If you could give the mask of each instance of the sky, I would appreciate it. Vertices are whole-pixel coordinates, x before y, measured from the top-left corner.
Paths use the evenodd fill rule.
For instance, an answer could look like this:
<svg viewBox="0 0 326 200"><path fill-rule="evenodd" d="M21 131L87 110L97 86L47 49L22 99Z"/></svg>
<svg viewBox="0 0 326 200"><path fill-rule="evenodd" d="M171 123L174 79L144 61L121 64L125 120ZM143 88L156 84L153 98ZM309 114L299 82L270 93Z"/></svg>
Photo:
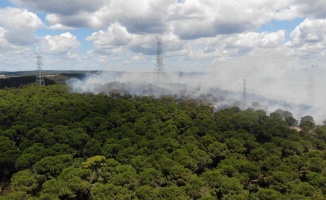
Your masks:
<svg viewBox="0 0 326 200"><path fill-rule="evenodd" d="M97 70L120 71L154 71L156 55L156 36L162 37L164 45L164 64L166 71L216 71L222 68L231 68L235 66L266 67L273 65L288 68L305 68L315 65L321 67L325 66L326 40L326 0L284 0L280 1L260 0L144 0L79 0L69 1L68 6L66 0L0 0L0 71L12 71L35 70L35 50L43 56L43 70Z"/></svg>
<svg viewBox="0 0 326 200"><path fill-rule="evenodd" d="M300 108L296 112L296 116L312 114L317 117L319 122L326 119L326 94L324 90L326 72L325 68L326 54L326 0L320 0L200 0L70 0L0 0L0 71L17 71L36 70L35 51L43 56L43 70L93 70L139 72L154 72L156 57L156 36L163 38L164 50L163 58L165 72L205 72L203 76L181 80L177 78L172 81L190 85L194 88L202 88L197 92L204 92L211 88L219 88L236 92L241 100L243 79L247 79L247 92L267 98L299 105L304 103L311 106L303 112ZM110 74L104 73L90 76L79 82L75 89L82 91L96 88L113 80ZM144 74L119 78L120 82L149 80Z"/></svg>

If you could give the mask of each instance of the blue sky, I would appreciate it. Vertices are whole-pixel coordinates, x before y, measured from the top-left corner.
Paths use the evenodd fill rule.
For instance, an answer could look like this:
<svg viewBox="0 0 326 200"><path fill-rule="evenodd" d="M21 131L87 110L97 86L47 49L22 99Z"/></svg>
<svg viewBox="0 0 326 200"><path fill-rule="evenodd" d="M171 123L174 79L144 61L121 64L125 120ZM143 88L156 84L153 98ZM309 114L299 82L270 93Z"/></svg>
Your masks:
<svg viewBox="0 0 326 200"><path fill-rule="evenodd" d="M297 19L289 20L272 20L270 23L262 25L259 29L259 31L264 32L274 32L280 30L286 30L286 35L285 39L286 41L290 41L291 39L290 34L298 25L304 21L304 18L295 18Z"/></svg>
<svg viewBox="0 0 326 200"><path fill-rule="evenodd" d="M326 6L323 0L314 0L305 3L299 0L284 2L271 2L266 0L254 1L250 0L236 1L208 0L204 2L197 0L128 0L124 1L114 0L75 1L68 6L65 0L0 0L0 7L0 71L34 70L33 51L38 50L44 56L44 69L89 69L123 71L152 71L155 65L155 37L159 35L164 39L164 62L167 70L174 71L181 69L191 71L214 70L220 66L232 66L247 62L256 65L261 65L261 60L270 60L268 65L280 63L279 59L284 59L283 65L287 67L306 67L312 63L321 66L325 64L325 43Z"/></svg>
<svg viewBox="0 0 326 200"><path fill-rule="evenodd" d="M0 7L5 7L12 6L12 5L9 1L5 0L1 1L0 2Z"/></svg>
<svg viewBox="0 0 326 200"><path fill-rule="evenodd" d="M295 29L295 27L299 25L299 24L303 22L304 18L295 18L297 19L289 20L284 20L280 21L278 20L274 20L271 22L267 24L262 25L259 29L260 30L263 32L265 31L270 32L274 32L278 30L288 30L286 31L290 32Z"/></svg>

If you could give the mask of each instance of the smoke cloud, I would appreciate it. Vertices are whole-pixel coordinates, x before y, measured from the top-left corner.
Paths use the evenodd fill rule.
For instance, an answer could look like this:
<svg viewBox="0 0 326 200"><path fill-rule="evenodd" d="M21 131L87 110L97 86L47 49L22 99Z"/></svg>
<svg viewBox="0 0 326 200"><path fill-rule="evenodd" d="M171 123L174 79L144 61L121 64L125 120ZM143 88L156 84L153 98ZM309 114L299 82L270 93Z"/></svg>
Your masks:
<svg viewBox="0 0 326 200"><path fill-rule="evenodd" d="M281 66L265 66L261 67L256 66L248 67L240 67L224 66L216 67L213 72L182 72L168 73L159 79L154 73L138 72L104 72L96 74L88 74L82 79L71 79L68 82L73 92L82 93L92 93L97 94L101 93L111 95L118 93L122 95L143 96L151 96L158 97L166 95L187 99L191 98L204 102L208 102L217 109L221 109L230 106L241 106L243 101L243 80L246 79L246 97L247 107L251 106L252 102L258 102L258 105L268 106L267 112L269 113L279 109L290 111L298 121L302 116L309 115L313 116L316 123L321 124L326 117L326 95L323 91L323 85L326 72L324 69L318 66L301 67Z"/></svg>

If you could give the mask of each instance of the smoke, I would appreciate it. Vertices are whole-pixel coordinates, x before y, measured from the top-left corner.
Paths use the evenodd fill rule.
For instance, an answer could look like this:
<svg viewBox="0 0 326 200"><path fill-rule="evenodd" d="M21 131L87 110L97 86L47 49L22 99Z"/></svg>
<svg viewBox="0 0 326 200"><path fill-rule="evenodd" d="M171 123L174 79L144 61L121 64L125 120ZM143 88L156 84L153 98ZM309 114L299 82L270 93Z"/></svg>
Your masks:
<svg viewBox="0 0 326 200"><path fill-rule="evenodd" d="M72 79L68 81L68 85L72 88L73 92L84 93L92 93L96 94L103 93L109 95L118 92L122 95L145 96L150 96L159 97L165 95L170 95L179 98L184 97L195 98L209 91L206 85L199 81L203 76L208 75L203 73L189 73L185 74L182 72L167 74L158 77L155 73L137 72L103 72L99 74L88 74L84 79Z"/></svg>
<svg viewBox="0 0 326 200"><path fill-rule="evenodd" d="M260 67L256 66L246 67L219 66L214 68L214 72L182 72L168 73L164 76L158 78L154 73L138 72L104 72L97 74L88 74L82 79L72 79L67 82L73 92L82 93L88 93L113 95L118 93L121 95L144 96L151 96L158 97L166 95L173 96L177 98L190 99L190 98L209 103L219 109L230 106L241 106L243 94L243 79L246 79L247 104L250 108L252 102L258 102L258 105L263 105L268 106L268 113L280 109L290 111L298 121L302 116L309 115L313 116L315 121L320 124L326 117L326 95L323 91L323 84L326 71L318 66L306 67L276 66L266 66Z"/></svg>

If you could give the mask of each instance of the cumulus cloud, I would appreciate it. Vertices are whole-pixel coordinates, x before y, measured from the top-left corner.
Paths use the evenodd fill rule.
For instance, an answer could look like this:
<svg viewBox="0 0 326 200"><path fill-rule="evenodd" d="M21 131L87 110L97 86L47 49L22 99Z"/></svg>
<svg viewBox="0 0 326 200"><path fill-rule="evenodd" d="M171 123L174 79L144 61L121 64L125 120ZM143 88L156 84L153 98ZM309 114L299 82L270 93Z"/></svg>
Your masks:
<svg viewBox="0 0 326 200"><path fill-rule="evenodd" d="M111 25L107 30L108 31L102 31L96 32L86 38L89 41L93 41L95 49L100 52L108 52L110 51L119 52L123 49L132 41L133 37L133 35L128 32L125 27L121 26L121 25L116 23L116 24Z"/></svg>
<svg viewBox="0 0 326 200"><path fill-rule="evenodd" d="M6 51L10 51L12 53L17 53L28 50L28 48L26 47L17 46L12 44L8 42L5 36L8 31L6 30L2 27L0 27L0 51L2 52Z"/></svg>
<svg viewBox="0 0 326 200"><path fill-rule="evenodd" d="M90 1L80 0L75 0L67 6L67 1L63 0L50 0L46 1L40 0L11 0L11 2L18 6L28 8L37 11L43 12L47 14L46 19L49 24L51 29L71 29L81 27L92 27L92 28L96 27L93 22L92 16L97 12L102 9L105 4L110 2L103 0L94 0ZM99 21L96 18L95 21Z"/></svg>
<svg viewBox="0 0 326 200"><path fill-rule="evenodd" d="M134 33L153 33L160 34L165 32L169 29L168 22L168 9L171 4L175 4L177 2L174 0L158 0L154 1L148 0L128 0L124 1L112 0L108 5L94 14L102 21L111 23L114 22L118 22L127 28L129 32ZM104 26L109 25L104 23Z"/></svg>
<svg viewBox="0 0 326 200"><path fill-rule="evenodd" d="M318 19L325 18L326 16L326 4L324 0L313 0L309 1L301 0L288 0L287 2L287 6L285 9L279 10L275 13L275 19L282 20L292 20L299 17L308 17Z"/></svg>
<svg viewBox="0 0 326 200"><path fill-rule="evenodd" d="M0 66L0 71L15 71L22 70L22 66L25 66L30 67L31 60L27 57L30 56L30 58L34 57L29 54L32 50L28 47L24 46L19 46L9 43L5 37L5 36L8 31L2 27L0 27L0 61L1 59ZM34 65L34 60L32 61Z"/></svg>
<svg viewBox="0 0 326 200"><path fill-rule="evenodd" d="M94 0L90 1L80 0L75 0L67 5L68 2L65 0L46 0L48 1L40 0L11 0L11 2L19 6L26 7L28 8L46 12L59 14L65 16L70 15L70 16L78 13L83 11L88 12L93 12L101 8L101 7L105 1L106 0Z"/></svg>
<svg viewBox="0 0 326 200"><path fill-rule="evenodd" d="M102 29L116 22L122 24L132 33L165 33L168 29L167 17L168 19L167 7L173 0L164 1L162 0L155 1L145 0L131 0L121 1L113 0L111 1L102 2L101 6L97 10L92 12L84 10L81 10L74 14L65 15L55 12L48 14L46 18L52 28L56 29L80 27L87 27L99 29Z"/></svg>
<svg viewBox="0 0 326 200"><path fill-rule="evenodd" d="M118 23L114 23L105 31L101 31L95 32L90 36L86 38L89 41L93 42L95 51L99 53L120 53L123 51L129 51L140 54L144 54L151 55L156 53L156 43L155 45L156 39L156 34L138 34L130 33L125 27ZM166 48L170 51L182 50L182 46L177 36L172 34L168 34L163 36L164 40L167 44Z"/></svg>
<svg viewBox="0 0 326 200"><path fill-rule="evenodd" d="M16 4L40 10L48 13L46 18L51 28L58 29L63 29L79 27L87 27L103 29L117 22L126 28L130 33L137 34L166 34L172 31L176 35L183 39L195 39L203 37L214 37L218 34L222 34L239 33L248 31L252 31L269 22L273 19L275 11L280 12L288 7L288 4L281 2L272 2L267 0L263 0L258 2L249 0L238 1L208 0L203 1L195 0L188 0L181 4L176 0L158 0L154 1L148 0L127 0L123 1L117 0L106 1L102 0L88 1L77 0L71 6L67 6L65 1L61 0L57 1L51 0L46 2L41 0L34 1L30 0L25 1L21 0L11 0Z"/></svg>
<svg viewBox="0 0 326 200"><path fill-rule="evenodd" d="M306 43L312 43L325 42L326 37L326 19L310 19L306 18L300 25L296 27L294 31L291 32L291 36L293 39L293 44L296 45L302 45Z"/></svg>
<svg viewBox="0 0 326 200"><path fill-rule="evenodd" d="M295 4L291 7L295 10L296 10L303 15L308 16L314 18L325 18L326 16L326 2L323 0L313 0L309 1L301 0L295 0L294 3Z"/></svg>
<svg viewBox="0 0 326 200"><path fill-rule="evenodd" d="M71 55L71 51L74 50L80 46L80 44L76 37L77 36L75 36L68 32L58 35L54 36L52 36L48 35L41 39L39 47L40 51L43 52L51 54L60 54L69 53L69 55Z"/></svg>
<svg viewBox="0 0 326 200"><path fill-rule="evenodd" d="M320 60L321 59L325 60L324 56L326 53L326 19L309 19L307 18L293 30L290 34L293 40L286 44L295 51L301 56Z"/></svg>
<svg viewBox="0 0 326 200"><path fill-rule="evenodd" d="M231 49L235 48L242 49L246 49L251 48L249 49L258 48L274 48L279 46L283 44L285 36L285 31L283 30L278 30L280 31L270 33L266 32L259 33L255 32L242 33L234 35L229 37L225 37L226 43L225 41L226 47L226 49L230 48Z"/></svg>
<svg viewBox="0 0 326 200"><path fill-rule="evenodd" d="M52 29L65 29L83 27L87 27L99 29L103 29L115 23L121 24L129 32L133 34L166 34L172 31L176 35L182 39L186 40L204 37L214 37L218 34L227 34L247 32L256 30L262 25L267 24L274 19L281 20L290 20L297 17L310 16L313 18L321 18L326 16L326 3L322 0L305 1L303 0L293 0L274 2L266 0L257 1L247 0L239 1L207 0L203 1L195 0L188 0L182 2L175 0L158 0L154 1L146 0L109 0L111 1L99 0L91 1L77 0L68 6L64 0L51 0L47 1L39 0L10 0L15 4L47 13L46 18Z"/></svg>
<svg viewBox="0 0 326 200"><path fill-rule="evenodd" d="M27 11L15 8L4 8L0 10L0 26L6 29L4 37L8 42L14 45L23 46L27 46L33 44L38 41L35 35L37 29L42 26L42 22L36 14Z"/></svg>
<svg viewBox="0 0 326 200"><path fill-rule="evenodd" d="M259 3L254 3L251 1L225 1L217 0L219 1L208 0L204 1L188 0L181 6L176 6L170 18L174 28L175 28L175 33L183 39L193 39L203 37L213 37L218 34L227 34L238 33L246 31L251 31L272 20L272 14L275 9L281 9L283 6L278 3L272 4L268 1L262 1Z"/></svg>
<svg viewBox="0 0 326 200"><path fill-rule="evenodd" d="M274 48L280 45L284 42L285 35L285 31L282 30L270 33L266 32L260 33L252 32L227 35L220 35L208 38L199 38L195 40L180 40L178 36L171 32L162 36L164 44L164 52L166 57L184 57L188 59L212 59L216 57L226 56L235 56L242 52L249 52L254 49L263 48ZM151 55L156 54L155 34L150 34L142 35L129 33L127 29L120 24L116 23L109 27L106 31L100 31L94 33L86 39L94 43L95 52L104 54L109 53L118 54L124 51L129 51L140 54Z"/></svg>

